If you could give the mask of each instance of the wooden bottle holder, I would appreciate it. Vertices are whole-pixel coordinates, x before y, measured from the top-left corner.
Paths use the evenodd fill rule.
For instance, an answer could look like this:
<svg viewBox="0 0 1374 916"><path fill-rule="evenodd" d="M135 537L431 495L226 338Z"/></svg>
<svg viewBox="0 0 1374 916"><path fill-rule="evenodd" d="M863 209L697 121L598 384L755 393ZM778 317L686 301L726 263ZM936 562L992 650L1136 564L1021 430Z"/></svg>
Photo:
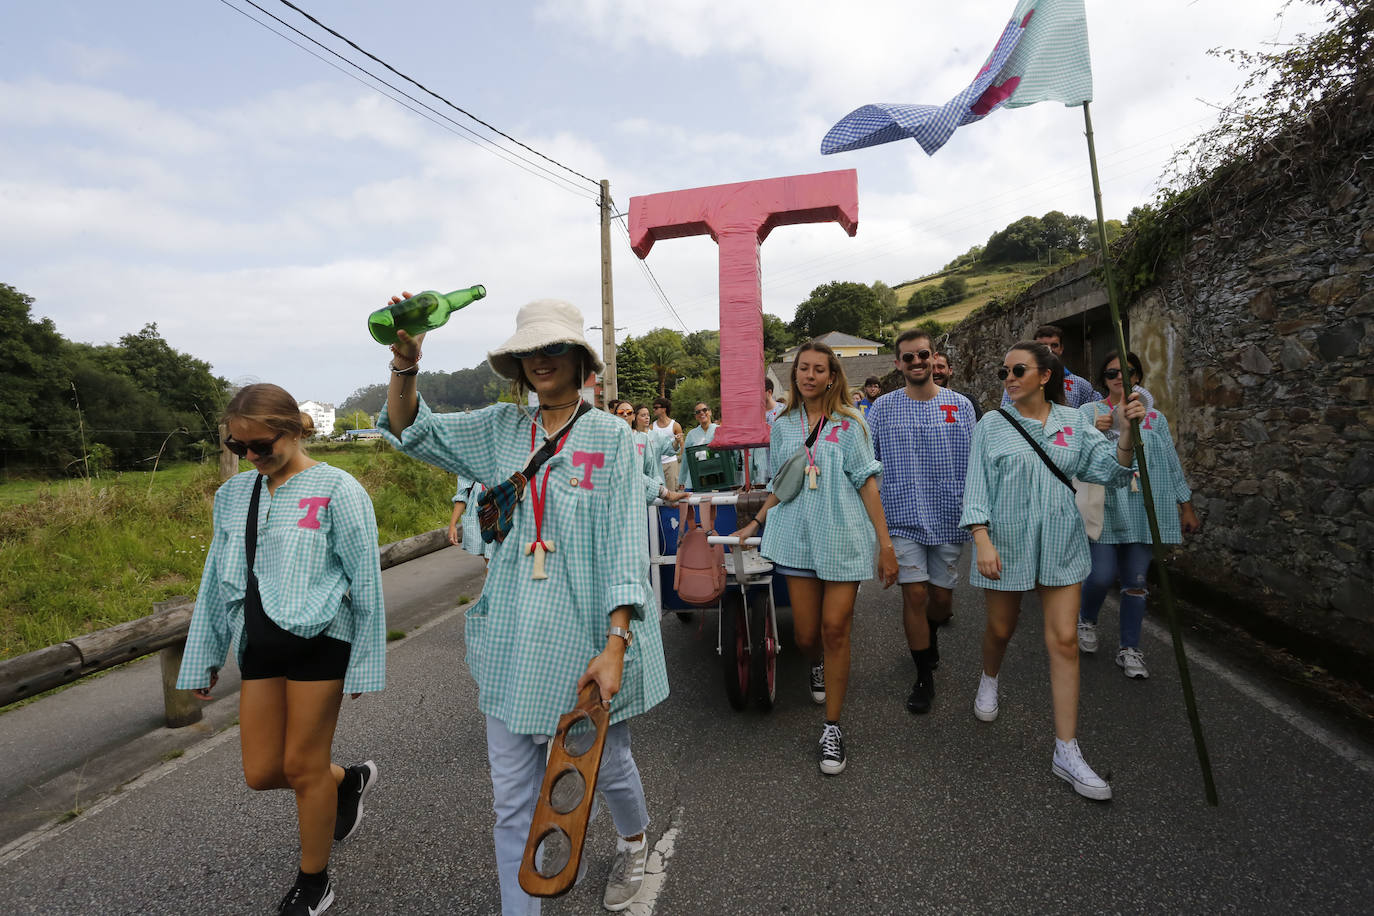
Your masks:
<svg viewBox="0 0 1374 916"><path fill-rule="evenodd" d="M576 881L595 792L609 720L609 710L602 705L599 689L594 681L583 689L573 710L561 717L554 737L544 779L540 791L519 873L519 884L525 892L537 897L554 897L566 893ZM536 861L541 842L561 831L568 839L570 850L566 864L553 875L541 873ZM578 803L561 812L554 804L555 785L563 778L581 778L583 792ZM585 720L595 727L595 734L590 747L578 757L571 754L567 747L568 731Z"/></svg>

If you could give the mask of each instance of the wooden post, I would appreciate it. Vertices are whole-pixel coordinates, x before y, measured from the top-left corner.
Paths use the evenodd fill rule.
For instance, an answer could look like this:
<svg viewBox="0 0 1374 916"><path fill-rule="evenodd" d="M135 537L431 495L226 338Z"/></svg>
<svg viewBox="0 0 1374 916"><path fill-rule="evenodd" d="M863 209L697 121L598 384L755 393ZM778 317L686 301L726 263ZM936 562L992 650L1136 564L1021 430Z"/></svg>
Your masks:
<svg viewBox="0 0 1374 916"><path fill-rule="evenodd" d="M178 728L193 724L201 720L203 713L203 702L195 698L189 690L177 690L176 685L185 648L185 638L159 651L166 723L167 728ZM179 595L171 600L153 603L154 614L162 613L173 607L184 606L188 598Z"/></svg>
<svg viewBox="0 0 1374 916"><path fill-rule="evenodd" d="M605 369L603 377L603 405L618 397L616 366L616 352L610 238L611 200L609 192L609 180L600 181L601 191L600 204L602 316L602 338Z"/></svg>
<svg viewBox="0 0 1374 916"><path fill-rule="evenodd" d="M219 466L220 477L222 481L227 480L239 472L239 459L223 445L223 441L228 435L227 427L222 422L219 426L219 432L221 443Z"/></svg>

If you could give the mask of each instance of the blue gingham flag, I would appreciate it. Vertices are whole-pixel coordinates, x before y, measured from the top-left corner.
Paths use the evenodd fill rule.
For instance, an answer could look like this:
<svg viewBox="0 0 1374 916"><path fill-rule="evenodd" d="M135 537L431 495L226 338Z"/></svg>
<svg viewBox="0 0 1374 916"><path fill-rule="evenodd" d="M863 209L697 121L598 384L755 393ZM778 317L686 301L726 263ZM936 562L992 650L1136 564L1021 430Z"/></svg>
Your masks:
<svg viewBox="0 0 1374 916"><path fill-rule="evenodd" d="M822 154L842 152L908 138L915 139L931 156L945 144L956 128L977 121L1001 106L1022 107L1051 99L1075 106L1092 99L1092 79L1083 0L1021 0L988 59L970 85L943 106L882 103L862 106L841 119L825 136L820 147Z"/></svg>

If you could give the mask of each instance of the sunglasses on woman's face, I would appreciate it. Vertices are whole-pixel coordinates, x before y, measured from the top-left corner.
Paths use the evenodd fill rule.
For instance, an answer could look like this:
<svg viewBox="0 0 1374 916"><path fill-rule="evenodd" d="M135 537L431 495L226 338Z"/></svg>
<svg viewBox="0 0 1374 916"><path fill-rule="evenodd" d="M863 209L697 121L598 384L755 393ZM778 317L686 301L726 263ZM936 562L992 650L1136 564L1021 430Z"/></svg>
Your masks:
<svg viewBox="0 0 1374 916"><path fill-rule="evenodd" d="M1104 377L1109 380L1114 380L1121 377L1122 373L1119 368L1109 368L1104 371Z"/></svg>
<svg viewBox="0 0 1374 916"><path fill-rule="evenodd" d="M223 441L224 446L233 454L241 458L250 450L260 457L271 457L274 445L285 433L280 432L270 439L266 439L247 441L236 440L231 436L226 437Z"/></svg>
<svg viewBox="0 0 1374 916"><path fill-rule="evenodd" d="M563 355L568 352L572 345L566 342L561 342L548 345L534 350L517 352L510 355L519 360L528 359L538 356L555 357Z"/></svg>
<svg viewBox="0 0 1374 916"><path fill-rule="evenodd" d="M1002 366L997 369L997 375L998 379L1003 381L1007 378L1009 373L1018 379L1023 377L1027 371L1035 370L1038 367L1032 367L1025 364L1018 364L1010 368Z"/></svg>
<svg viewBox="0 0 1374 916"><path fill-rule="evenodd" d="M924 362L930 359L932 352L927 349L923 349L913 352L903 352L900 357L902 362L909 364L918 359Z"/></svg>

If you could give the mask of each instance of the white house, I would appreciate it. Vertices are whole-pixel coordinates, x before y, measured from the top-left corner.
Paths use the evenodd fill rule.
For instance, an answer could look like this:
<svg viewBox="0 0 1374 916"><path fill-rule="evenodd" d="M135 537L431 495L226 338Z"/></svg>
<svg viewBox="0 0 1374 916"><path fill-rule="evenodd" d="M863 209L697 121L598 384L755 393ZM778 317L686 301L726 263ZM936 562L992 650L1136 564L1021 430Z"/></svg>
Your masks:
<svg viewBox="0 0 1374 916"><path fill-rule="evenodd" d="M316 435L328 437L332 434L336 420L336 411L333 404L318 402L311 400L298 403L299 410L309 415L314 422Z"/></svg>

